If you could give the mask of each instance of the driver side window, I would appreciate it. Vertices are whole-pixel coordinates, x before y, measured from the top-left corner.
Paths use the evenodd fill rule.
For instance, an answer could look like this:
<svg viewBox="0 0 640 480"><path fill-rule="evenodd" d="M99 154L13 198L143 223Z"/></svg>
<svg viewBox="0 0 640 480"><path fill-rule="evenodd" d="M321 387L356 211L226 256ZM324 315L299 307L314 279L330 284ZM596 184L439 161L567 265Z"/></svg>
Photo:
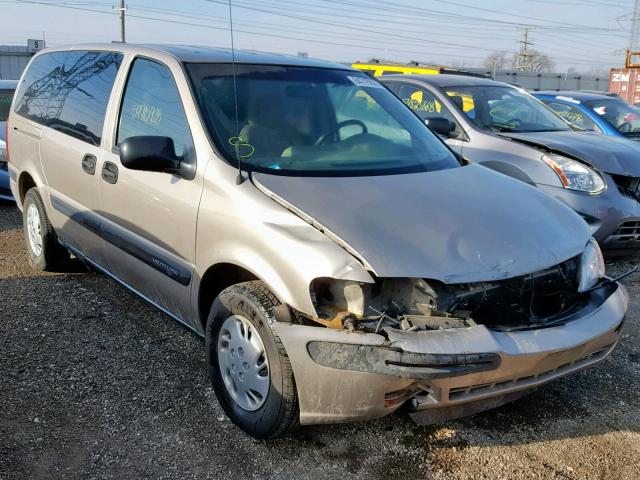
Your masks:
<svg viewBox="0 0 640 480"><path fill-rule="evenodd" d="M177 88L172 75L168 68L156 62L139 57L132 65L122 102L116 143L119 145L128 138L138 136L158 136L167 137L173 140L175 152L178 157L188 159L194 154L193 142L187 120Z"/></svg>

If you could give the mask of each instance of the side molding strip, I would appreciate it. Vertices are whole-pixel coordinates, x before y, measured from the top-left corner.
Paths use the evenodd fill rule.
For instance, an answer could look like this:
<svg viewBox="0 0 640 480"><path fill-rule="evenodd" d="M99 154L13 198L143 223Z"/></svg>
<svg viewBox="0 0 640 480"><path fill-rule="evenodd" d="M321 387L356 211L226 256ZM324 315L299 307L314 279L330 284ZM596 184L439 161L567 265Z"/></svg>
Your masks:
<svg viewBox="0 0 640 480"><path fill-rule="evenodd" d="M184 286L188 286L192 277L191 270L186 266L181 265L163 255L157 248L149 247L119 228L101 221L99 216L90 212L82 212L51 194L51 203L54 209L66 216L73 221L99 236L109 243Z"/></svg>

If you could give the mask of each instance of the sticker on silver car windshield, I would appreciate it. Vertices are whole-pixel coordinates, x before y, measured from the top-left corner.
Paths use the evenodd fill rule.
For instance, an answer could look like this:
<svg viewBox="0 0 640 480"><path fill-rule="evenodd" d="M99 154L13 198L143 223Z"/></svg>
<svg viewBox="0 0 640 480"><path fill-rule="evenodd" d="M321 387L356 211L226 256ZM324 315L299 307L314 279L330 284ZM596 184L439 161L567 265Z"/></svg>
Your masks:
<svg viewBox="0 0 640 480"><path fill-rule="evenodd" d="M365 87L384 88L381 84L374 80L368 77L347 76L348 79L357 86L361 87Z"/></svg>

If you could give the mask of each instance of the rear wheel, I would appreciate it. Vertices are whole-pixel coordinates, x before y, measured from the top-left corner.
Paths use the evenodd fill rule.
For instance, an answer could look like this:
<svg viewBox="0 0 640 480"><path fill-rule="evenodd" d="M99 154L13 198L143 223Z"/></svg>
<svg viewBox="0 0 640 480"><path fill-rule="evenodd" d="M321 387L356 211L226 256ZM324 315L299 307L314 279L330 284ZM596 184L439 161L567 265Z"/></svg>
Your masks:
<svg viewBox="0 0 640 480"><path fill-rule="evenodd" d="M206 333L206 347L208 372L218 399L225 412L234 423L246 432L257 438L275 438L293 429L298 423L298 401L293 372L286 352L276 333L270 327L274 320L273 307L280 303L261 281L252 281L235 285L224 290L215 301L208 319Z"/></svg>
<svg viewBox="0 0 640 480"><path fill-rule="evenodd" d="M32 188L26 193L23 205L23 227L29 259L34 268L43 271L56 271L62 268L69 260L69 252L58 242L56 234L49 220L42 200L36 188Z"/></svg>

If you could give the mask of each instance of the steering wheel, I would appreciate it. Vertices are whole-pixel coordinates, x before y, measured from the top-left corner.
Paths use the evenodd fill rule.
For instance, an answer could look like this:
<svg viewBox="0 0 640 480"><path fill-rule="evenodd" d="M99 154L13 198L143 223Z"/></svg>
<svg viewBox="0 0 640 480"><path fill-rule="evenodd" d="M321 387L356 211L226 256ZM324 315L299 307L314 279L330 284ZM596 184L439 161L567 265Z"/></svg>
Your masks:
<svg viewBox="0 0 640 480"><path fill-rule="evenodd" d="M629 133L633 131L633 128L631 123L629 122L625 122L619 126L618 125L617 130L622 133Z"/></svg>
<svg viewBox="0 0 640 480"><path fill-rule="evenodd" d="M357 119L350 119L341 122L333 129L327 133L319 137L315 144L317 146L325 144L331 136L336 134L343 128L348 126L355 125L361 127L363 135L364 134L368 133L368 129L366 125L361 121Z"/></svg>
<svg viewBox="0 0 640 480"><path fill-rule="evenodd" d="M518 127L522 125L522 121L520 119L516 118L511 118L513 119L509 119L508 122L516 127Z"/></svg>

